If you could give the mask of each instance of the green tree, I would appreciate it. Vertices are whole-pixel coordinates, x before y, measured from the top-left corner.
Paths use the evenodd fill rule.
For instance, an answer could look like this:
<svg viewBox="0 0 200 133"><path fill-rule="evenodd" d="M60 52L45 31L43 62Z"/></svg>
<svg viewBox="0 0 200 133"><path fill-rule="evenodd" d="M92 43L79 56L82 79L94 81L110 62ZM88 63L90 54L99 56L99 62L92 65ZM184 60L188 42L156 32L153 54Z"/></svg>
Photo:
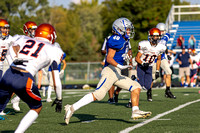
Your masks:
<svg viewBox="0 0 200 133"><path fill-rule="evenodd" d="M81 0L81 2L80 4L76 4L72 3L71 6L70 10L75 12L77 15L80 21L80 27L79 31L76 31L80 34L79 38L75 44L75 48L72 54L72 60L77 61L97 61L101 60L100 51L98 51L101 45L97 42L101 39L102 39L102 30L101 25L102 27L102 22L101 17L99 12L101 11L101 6L98 5L98 0L93 0L90 2L87 0Z"/></svg>
<svg viewBox="0 0 200 133"><path fill-rule="evenodd" d="M106 0L103 4L104 4L104 6L101 13L103 20L104 29L104 33L108 34L111 30L111 26L114 20L120 17L125 17L132 21L135 28L135 33L134 42L131 40L132 45L134 54L136 54L138 42L141 40L147 39L148 34L148 30L156 26L157 23L161 22L165 22L167 16L172 4L171 0L167 0L163 1L159 0L147 0L149 1L143 0L139 0L141 1L135 0L121 0L123 1L115 0ZM106 35L104 34L104 36L108 36Z"/></svg>
<svg viewBox="0 0 200 133"><path fill-rule="evenodd" d="M38 9L38 8L43 9L44 6L48 5L48 1L46 0L36 0L38 1L32 0L19 0L15 1L7 0L1 0L0 3L0 14L1 18L7 19L10 25L11 29L11 35L18 34L23 34L22 30L23 26L23 24L27 21L33 20L37 20L36 17L36 13Z"/></svg>

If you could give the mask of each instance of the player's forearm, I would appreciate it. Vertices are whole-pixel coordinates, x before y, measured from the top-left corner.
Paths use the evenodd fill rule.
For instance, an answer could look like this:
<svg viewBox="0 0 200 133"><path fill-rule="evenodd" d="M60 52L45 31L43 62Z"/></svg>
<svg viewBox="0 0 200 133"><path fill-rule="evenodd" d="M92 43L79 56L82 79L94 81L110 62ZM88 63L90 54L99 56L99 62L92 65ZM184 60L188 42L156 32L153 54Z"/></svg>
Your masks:
<svg viewBox="0 0 200 133"><path fill-rule="evenodd" d="M107 62L112 65L116 67L118 64L113 58L111 58L107 57Z"/></svg>
<svg viewBox="0 0 200 133"><path fill-rule="evenodd" d="M141 59L140 58L136 56L135 60L138 64L142 64L143 63Z"/></svg>

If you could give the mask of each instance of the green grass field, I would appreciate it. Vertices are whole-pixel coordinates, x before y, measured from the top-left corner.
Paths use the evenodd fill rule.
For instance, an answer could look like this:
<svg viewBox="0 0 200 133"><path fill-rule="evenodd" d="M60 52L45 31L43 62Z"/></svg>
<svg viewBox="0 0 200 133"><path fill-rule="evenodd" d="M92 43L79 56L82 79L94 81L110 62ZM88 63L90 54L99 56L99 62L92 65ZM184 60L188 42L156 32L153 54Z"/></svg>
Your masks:
<svg viewBox="0 0 200 133"><path fill-rule="evenodd" d="M55 113L55 107L51 107L51 103L43 102L43 108L38 118L25 133L92 133L114 133L119 132L126 133L124 132L143 133L200 133L200 96L199 92L200 88L172 88L173 94L177 96L177 99L170 99L164 97L164 89L153 89L153 102L148 102L146 99L146 92L142 90L140 97L140 109L147 111L152 111L152 116L146 119L132 120L131 117L131 109L125 107L130 97L130 93L126 91L122 91L119 96L119 104L107 104L108 95L101 101L94 102L82 108L75 112L70 121L70 125L65 125L64 119L64 110L60 113ZM0 130L2 133L13 132L17 127L20 121L27 112L29 110L27 106L24 102L20 102L21 111L17 112L13 111L12 106L9 102L5 111L5 112L10 111L10 113L6 116L6 120L0 120ZM78 89L74 90L63 90L63 109L65 104L72 104L78 100L83 96L88 93L94 90L87 90ZM54 100L55 94L53 91L52 97ZM43 97L44 101L46 99Z"/></svg>

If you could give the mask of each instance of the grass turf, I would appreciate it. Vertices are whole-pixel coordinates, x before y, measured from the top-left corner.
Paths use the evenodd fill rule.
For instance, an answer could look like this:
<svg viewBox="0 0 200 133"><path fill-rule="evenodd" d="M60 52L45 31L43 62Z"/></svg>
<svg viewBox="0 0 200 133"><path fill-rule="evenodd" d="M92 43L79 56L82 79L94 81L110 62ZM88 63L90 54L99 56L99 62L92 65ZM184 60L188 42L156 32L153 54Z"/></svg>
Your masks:
<svg viewBox="0 0 200 133"><path fill-rule="evenodd" d="M183 104L200 99L199 88L172 88L171 90L176 97L177 95L177 99L170 99L164 97L164 89L153 89L153 102L148 102L146 99L146 92L142 90L140 97L140 109L146 111L152 111L152 116L146 119L132 120L131 117L131 108L126 108L125 106L130 98L130 93L126 91L122 91L119 96L118 104L107 104L108 95L101 101L97 101L90 104L76 111L70 120L70 124L65 126L64 117L64 110L60 113L55 113L55 107L51 107L51 103L43 102L43 108L38 118L28 129L25 133L64 133L68 132L73 133L114 133L119 132L129 127L133 127L133 126L155 117L157 115L173 109ZM193 133L199 133L200 129L199 119L200 117L200 105L198 101L181 109L171 113L167 114L160 118L152 121L147 124L133 130L130 132L139 133L179 133L177 132L186 133L190 132ZM2 133L13 132L17 127L20 121L29 109L27 105L23 102L20 103L21 112L15 112L12 108L10 102L4 112L11 111L7 116L6 120L0 120L0 130ZM72 104L77 101L83 96L88 93L94 90L82 90L77 89L75 90L63 90L63 109L65 104ZM53 100L55 97L55 92L52 95Z"/></svg>

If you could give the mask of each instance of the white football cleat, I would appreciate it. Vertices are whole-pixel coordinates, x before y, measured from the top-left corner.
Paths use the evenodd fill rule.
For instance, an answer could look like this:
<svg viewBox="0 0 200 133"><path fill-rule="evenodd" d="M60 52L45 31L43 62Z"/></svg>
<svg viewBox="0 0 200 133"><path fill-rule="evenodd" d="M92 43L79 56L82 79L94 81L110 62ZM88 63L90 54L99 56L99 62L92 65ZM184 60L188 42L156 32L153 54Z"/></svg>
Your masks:
<svg viewBox="0 0 200 133"><path fill-rule="evenodd" d="M148 111L149 112L138 110L136 110L132 112L132 114L131 118L135 120L141 118L145 118L151 115L152 113Z"/></svg>
<svg viewBox="0 0 200 133"><path fill-rule="evenodd" d="M66 124L68 125L69 123L69 121L74 112L74 109L72 105L68 105L68 103L65 107L65 114L64 119Z"/></svg>
<svg viewBox="0 0 200 133"><path fill-rule="evenodd" d="M12 108L16 111L20 111L19 104L19 102L14 102L12 107L14 107Z"/></svg>
<svg viewBox="0 0 200 133"><path fill-rule="evenodd" d="M5 114L2 110L0 113L0 115L6 115L6 112Z"/></svg>
<svg viewBox="0 0 200 133"><path fill-rule="evenodd" d="M52 99L51 98L47 98L46 102L47 101L48 102L52 102Z"/></svg>

